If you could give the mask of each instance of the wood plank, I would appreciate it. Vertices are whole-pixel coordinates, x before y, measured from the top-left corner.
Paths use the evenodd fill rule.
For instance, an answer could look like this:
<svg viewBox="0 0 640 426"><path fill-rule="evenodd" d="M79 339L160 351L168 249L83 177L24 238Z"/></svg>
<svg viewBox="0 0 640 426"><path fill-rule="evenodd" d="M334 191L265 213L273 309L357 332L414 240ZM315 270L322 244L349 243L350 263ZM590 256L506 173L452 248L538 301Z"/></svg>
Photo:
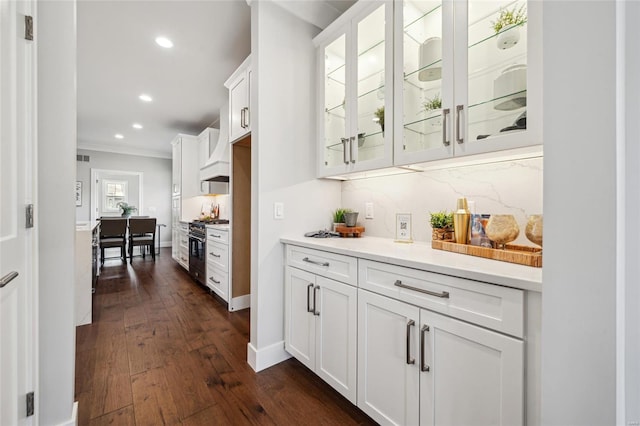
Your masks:
<svg viewBox="0 0 640 426"><path fill-rule="evenodd" d="M110 425L127 426L136 426L134 415L134 409L132 406L128 406L121 409L104 415L97 418L92 419L89 424L91 426L106 426Z"/></svg>
<svg viewBox="0 0 640 426"><path fill-rule="evenodd" d="M154 336L153 331L148 324L145 323L127 328L126 335L126 341L129 364L129 371L132 376L145 371L162 366L162 359L157 349Z"/></svg>
<svg viewBox="0 0 640 426"><path fill-rule="evenodd" d="M214 404L214 400L208 390L206 381L207 373L198 369L193 357L188 353L177 357L168 364L165 368L165 373L168 381L171 383L170 392L175 402L178 413L180 419L184 419Z"/></svg>
<svg viewBox="0 0 640 426"><path fill-rule="evenodd" d="M175 403L171 395L169 383L166 378L164 369L156 368L145 372L132 377L132 381L133 401L135 409L135 417L137 426L147 425L151 426L160 425L169 425L180 424L178 413Z"/></svg>

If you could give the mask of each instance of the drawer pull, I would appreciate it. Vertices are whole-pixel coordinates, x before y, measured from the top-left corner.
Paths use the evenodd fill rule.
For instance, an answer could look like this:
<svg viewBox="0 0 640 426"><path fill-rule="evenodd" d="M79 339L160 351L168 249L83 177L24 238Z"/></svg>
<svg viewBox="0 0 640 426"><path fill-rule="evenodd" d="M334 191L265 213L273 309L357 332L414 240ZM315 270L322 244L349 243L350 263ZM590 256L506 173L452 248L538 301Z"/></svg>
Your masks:
<svg viewBox="0 0 640 426"><path fill-rule="evenodd" d="M222 238L222 236L221 235L213 234L209 234L209 236L216 238Z"/></svg>
<svg viewBox="0 0 640 426"><path fill-rule="evenodd" d="M212 252L210 252L210 256L211 255L215 257L220 258L221 256L222 255L218 255Z"/></svg>
<svg viewBox="0 0 640 426"><path fill-rule="evenodd" d="M2 288L9 284L12 281L17 277L18 277L19 273L15 271L12 271L3 277L0 281L0 288Z"/></svg>
<svg viewBox="0 0 640 426"><path fill-rule="evenodd" d="M310 294L309 289L313 288L314 284L312 283L310 283L307 287L307 312L311 313L313 310L310 305Z"/></svg>
<svg viewBox="0 0 640 426"><path fill-rule="evenodd" d="M411 332L410 334L411 328L411 327L415 325L415 321L413 320L409 320L406 326L406 364L410 365L415 364L415 358L411 357L411 347L410 343L411 339L410 340Z"/></svg>
<svg viewBox="0 0 640 426"><path fill-rule="evenodd" d="M213 277L210 277L209 279L216 284L220 284L220 281L215 280Z"/></svg>
<svg viewBox="0 0 640 426"><path fill-rule="evenodd" d="M430 366L425 364L425 340L426 340L425 336L427 332L429 332L430 329L428 325L424 325L421 329L420 350L420 367L421 371L425 372L429 372L430 370Z"/></svg>
<svg viewBox="0 0 640 426"><path fill-rule="evenodd" d="M395 286L411 290L430 295L442 298L449 298L449 292L444 291L439 293L410 286L403 284L400 280L396 280L394 284Z"/></svg>
<svg viewBox="0 0 640 426"><path fill-rule="evenodd" d="M326 266L328 267L330 265L329 262L322 262L314 261L310 259L307 257L303 258L302 260L305 262L321 266Z"/></svg>

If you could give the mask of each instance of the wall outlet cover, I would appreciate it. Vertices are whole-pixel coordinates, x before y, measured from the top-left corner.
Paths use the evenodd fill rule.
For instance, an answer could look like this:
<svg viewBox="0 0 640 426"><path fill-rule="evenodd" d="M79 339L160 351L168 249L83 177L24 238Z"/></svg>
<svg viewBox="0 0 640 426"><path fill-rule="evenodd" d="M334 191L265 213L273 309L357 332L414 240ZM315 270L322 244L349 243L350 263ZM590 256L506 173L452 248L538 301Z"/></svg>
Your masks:
<svg viewBox="0 0 640 426"><path fill-rule="evenodd" d="M284 204L281 202L275 202L274 205L274 219L276 219L280 220L284 218Z"/></svg>
<svg viewBox="0 0 640 426"><path fill-rule="evenodd" d="M371 202L367 202L365 205L365 219L372 219L374 218L374 214L373 203Z"/></svg>

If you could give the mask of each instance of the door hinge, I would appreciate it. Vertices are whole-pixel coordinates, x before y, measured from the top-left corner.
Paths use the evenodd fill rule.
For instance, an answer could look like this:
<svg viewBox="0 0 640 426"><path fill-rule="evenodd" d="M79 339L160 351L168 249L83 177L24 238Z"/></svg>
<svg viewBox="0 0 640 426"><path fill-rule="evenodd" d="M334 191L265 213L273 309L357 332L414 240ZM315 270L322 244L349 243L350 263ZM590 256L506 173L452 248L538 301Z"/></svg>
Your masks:
<svg viewBox="0 0 640 426"><path fill-rule="evenodd" d="M25 15L25 39L28 40L33 41L34 38L33 33L33 17L28 15Z"/></svg>
<svg viewBox="0 0 640 426"><path fill-rule="evenodd" d="M34 415L34 411L35 407L34 401L35 397L34 392L30 392L26 394L26 415L27 417L32 416Z"/></svg>
<svg viewBox="0 0 640 426"><path fill-rule="evenodd" d="M33 228L34 226L34 219L33 212L34 208L33 204L29 204L26 206L25 215L25 228Z"/></svg>

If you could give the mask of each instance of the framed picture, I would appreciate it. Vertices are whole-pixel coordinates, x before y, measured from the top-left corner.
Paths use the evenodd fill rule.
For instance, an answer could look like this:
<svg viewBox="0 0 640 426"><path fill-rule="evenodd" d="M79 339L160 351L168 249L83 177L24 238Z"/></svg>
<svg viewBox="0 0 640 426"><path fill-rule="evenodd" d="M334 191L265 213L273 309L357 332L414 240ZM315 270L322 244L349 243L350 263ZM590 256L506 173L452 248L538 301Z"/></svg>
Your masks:
<svg viewBox="0 0 640 426"><path fill-rule="evenodd" d="M75 194L76 206L81 206L82 204L82 182L80 181L76 181L75 186Z"/></svg>
<svg viewBox="0 0 640 426"><path fill-rule="evenodd" d="M395 241L399 242L412 243L412 222L410 213L396 214L396 237Z"/></svg>

